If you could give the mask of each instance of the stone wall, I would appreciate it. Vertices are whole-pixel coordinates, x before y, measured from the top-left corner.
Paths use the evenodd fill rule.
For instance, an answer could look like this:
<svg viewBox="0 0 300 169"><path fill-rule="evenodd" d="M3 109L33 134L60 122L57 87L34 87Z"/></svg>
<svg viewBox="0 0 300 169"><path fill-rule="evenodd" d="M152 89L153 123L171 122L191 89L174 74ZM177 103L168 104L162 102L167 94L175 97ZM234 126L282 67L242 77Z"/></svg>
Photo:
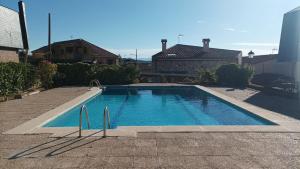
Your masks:
<svg viewBox="0 0 300 169"><path fill-rule="evenodd" d="M0 62L17 62L18 64L19 60L19 57L17 52L16 51L4 50L0 50Z"/></svg>
<svg viewBox="0 0 300 169"><path fill-rule="evenodd" d="M215 69L219 67L220 65L234 63L238 63L237 59L227 60L195 60L197 59L191 60L165 60L159 59L161 60L155 60L154 63L154 68L156 73L166 73L185 74L196 75L200 69Z"/></svg>

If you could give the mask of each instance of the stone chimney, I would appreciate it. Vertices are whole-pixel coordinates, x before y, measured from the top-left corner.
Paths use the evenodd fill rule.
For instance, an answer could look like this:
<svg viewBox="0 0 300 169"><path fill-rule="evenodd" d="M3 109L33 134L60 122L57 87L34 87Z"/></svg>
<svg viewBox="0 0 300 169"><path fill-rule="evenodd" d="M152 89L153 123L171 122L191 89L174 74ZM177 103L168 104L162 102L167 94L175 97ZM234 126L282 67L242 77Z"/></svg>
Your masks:
<svg viewBox="0 0 300 169"><path fill-rule="evenodd" d="M162 51L165 55L166 54L167 46L167 39L163 39L161 40L162 44Z"/></svg>
<svg viewBox="0 0 300 169"><path fill-rule="evenodd" d="M202 40L203 44L203 47L204 51L209 51L209 47L210 49L209 45L210 43L210 39L206 38L208 39L204 39Z"/></svg>

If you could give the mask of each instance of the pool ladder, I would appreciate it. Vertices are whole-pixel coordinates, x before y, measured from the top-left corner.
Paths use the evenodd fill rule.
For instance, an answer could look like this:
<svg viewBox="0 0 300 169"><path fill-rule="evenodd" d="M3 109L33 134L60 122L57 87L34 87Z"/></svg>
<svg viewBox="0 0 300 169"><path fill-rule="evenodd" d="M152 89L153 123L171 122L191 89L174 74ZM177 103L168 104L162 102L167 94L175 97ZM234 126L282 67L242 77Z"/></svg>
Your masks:
<svg viewBox="0 0 300 169"><path fill-rule="evenodd" d="M106 133L107 127L107 125L109 130L111 128L110 117L110 112L108 108L108 107L107 105L104 109L103 114L103 137L106 137L107 135L107 131ZM86 117L88 128L89 129L90 129L90 125L88 113L87 107L84 105L83 104L80 110L79 123L79 137L82 137L82 115L83 111L85 111Z"/></svg>
<svg viewBox="0 0 300 169"><path fill-rule="evenodd" d="M100 84L99 80L95 79L91 81L90 80L90 85L89 85L91 89L95 83L96 85L99 89L103 89L104 87Z"/></svg>
<svg viewBox="0 0 300 169"><path fill-rule="evenodd" d="M106 133L107 135L106 130L106 126L107 128L106 124L108 124L108 129L112 128L111 127L110 118L110 112L108 108L108 106L107 106L104 108L103 117L104 115L103 120L103 137L106 137L107 136Z"/></svg>
<svg viewBox="0 0 300 169"><path fill-rule="evenodd" d="M86 117L88 128L89 130L90 128L90 124L89 120L87 107L84 105L83 104L80 110L79 123L79 137L83 136L82 135L82 115L83 111L85 111Z"/></svg>

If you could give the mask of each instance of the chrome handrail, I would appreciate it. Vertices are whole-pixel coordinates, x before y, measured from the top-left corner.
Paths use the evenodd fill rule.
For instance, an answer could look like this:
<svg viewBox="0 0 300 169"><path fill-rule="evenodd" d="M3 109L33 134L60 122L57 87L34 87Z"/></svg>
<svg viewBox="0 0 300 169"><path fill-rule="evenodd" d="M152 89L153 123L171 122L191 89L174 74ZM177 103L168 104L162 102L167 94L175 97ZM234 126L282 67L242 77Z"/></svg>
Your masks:
<svg viewBox="0 0 300 169"><path fill-rule="evenodd" d="M90 128L90 124L89 120L87 107L84 105L82 105L80 110L79 125L79 137L83 136L82 135L82 112L85 111L86 117L88 128L89 130Z"/></svg>
<svg viewBox="0 0 300 169"><path fill-rule="evenodd" d="M110 113L107 105L104 109L103 116L103 137L106 137L107 136L106 131L106 123L108 123L108 128L110 129L111 128L110 117Z"/></svg>
<svg viewBox="0 0 300 169"><path fill-rule="evenodd" d="M102 89L104 87L100 84L99 80L95 79L91 81L90 84L90 88L92 88L94 83L95 83L98 88Z"/></svg>

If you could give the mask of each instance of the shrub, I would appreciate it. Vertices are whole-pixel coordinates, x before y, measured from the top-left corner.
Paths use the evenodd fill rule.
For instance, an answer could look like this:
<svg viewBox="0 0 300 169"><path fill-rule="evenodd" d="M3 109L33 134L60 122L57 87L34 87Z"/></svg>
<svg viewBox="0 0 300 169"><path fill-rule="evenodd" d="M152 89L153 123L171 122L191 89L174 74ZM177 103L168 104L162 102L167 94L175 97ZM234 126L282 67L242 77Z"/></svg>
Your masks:
<svg viewBox="0 0 300 169"><path fill-rule="evenodd" d="M0 63L0 95L5 97L11 94L16 93L17 93L23 90L28 89L35 85L37 81L37 75L36 70L33 66L28 64L26 65L22 63Z"/></svg>
<svg viewBox="0 0 300 169"><path fill-rule="evenodd" d="M54 83L53 79L55 74L56 74L57 70L57 65L55 64L51 64L50 62L44 61L39 64L39 74L42 86L47 89L52 88Z"/></svg>
<svg viewBox="0 0 300 169"><path fill-rule="evenodd" d="M101 84L109 85L116 84L128 84L137 82L139 77L139 70L133 65L117 66L119 65L99 65L97 64L91 65L83 63L77 63L73 64L58 64L58 69L57 73L54 78L55 85L59 86L66 85L88 85L90 81L94 79L98 79Z"/></svg>
<svg viewBox="0 0 300 169"><path fill-rule="evenodd" d="M25 85L24 89L36 88L40 87L40 84L39 75L36 67L30 64L28 64L26 65L25 80Z"/></svg>
<svg viewBox="0 0 300 169"><path fill-rule="evenodd" d="M228 65L223 65L218 68L216 72L217 80L217 82L223 85L227 85L237 87L244 87L248 85L249 83L249 81L253 74L254 73L252 69L248 67L245 68L235 64L230 64Z"/></svg>
<svg viewBox="0 0 300 169"><path fill-rule="evenodd" d="M63 85L88 85L91 78L90 75L91 65L83 63L75 63L73 64L57 64L57 73L54 78L55 80L55 84L60 86Z"/></svg>
<svg viewBox="0 0 300 169"><path fill-rule="evenodd" d="M201 69L199 72L199 77L198 75L199 80L198 78L199 83L204 84L215 84L216 82L216 78L215 71L211 70Z"/></svg>

